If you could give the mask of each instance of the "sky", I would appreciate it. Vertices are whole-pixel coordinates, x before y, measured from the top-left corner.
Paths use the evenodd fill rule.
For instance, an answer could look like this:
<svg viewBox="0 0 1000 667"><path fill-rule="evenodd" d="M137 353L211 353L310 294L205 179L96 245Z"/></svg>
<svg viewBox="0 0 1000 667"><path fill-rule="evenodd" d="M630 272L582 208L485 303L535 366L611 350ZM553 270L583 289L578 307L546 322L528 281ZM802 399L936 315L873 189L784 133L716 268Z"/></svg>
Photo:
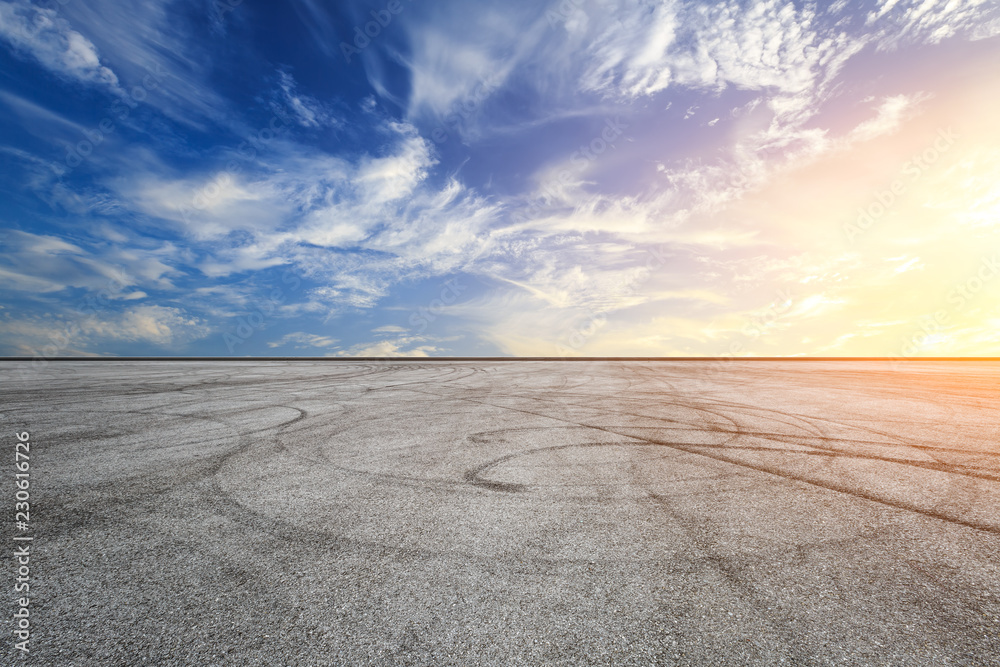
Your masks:
<svg viewBox="0 0 1000 667"><path fill-rule="evenodd" d="M891 356L1000 356L1000 1L944 0L648 2L635 0L488 1L156 0L0 0L0 356Z"/></svg>

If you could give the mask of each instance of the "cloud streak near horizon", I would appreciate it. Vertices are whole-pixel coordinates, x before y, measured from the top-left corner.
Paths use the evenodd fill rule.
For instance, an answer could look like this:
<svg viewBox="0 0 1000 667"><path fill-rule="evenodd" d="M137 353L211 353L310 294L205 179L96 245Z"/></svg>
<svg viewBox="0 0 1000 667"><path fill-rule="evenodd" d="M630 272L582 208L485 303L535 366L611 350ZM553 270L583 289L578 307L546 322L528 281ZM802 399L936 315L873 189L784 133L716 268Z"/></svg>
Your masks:
<svg viewBox="0 0 1000 667"><path fill-rule="evenodd" d="M0 355L612 356L825 355L1000 355L1000 129L996 125L1000 6L987 1L879 0L852 2L564 0L541 5L527 2L235 2L106 0L38 3L0 0L0 285Z"/></svg>

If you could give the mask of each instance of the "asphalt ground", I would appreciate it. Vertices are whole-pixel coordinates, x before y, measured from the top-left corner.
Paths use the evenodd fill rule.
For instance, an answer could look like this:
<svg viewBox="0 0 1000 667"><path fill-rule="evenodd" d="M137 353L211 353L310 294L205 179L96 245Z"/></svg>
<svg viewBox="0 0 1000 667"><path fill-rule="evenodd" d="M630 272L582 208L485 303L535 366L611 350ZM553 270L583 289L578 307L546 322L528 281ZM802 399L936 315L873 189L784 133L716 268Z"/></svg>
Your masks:
<svg viewBox="0 0 1000 667"><path fill-rule="evenodd" d="M5 580L2 663L49 665L1000 665L1000 363L848 361L506 362L115 362L49 362L36 375L22 376L17 362L0 363L3 522L0 573ZM30 432L31 516L30 655L15 650L16 573L14 512L15 432Z"/></svg>

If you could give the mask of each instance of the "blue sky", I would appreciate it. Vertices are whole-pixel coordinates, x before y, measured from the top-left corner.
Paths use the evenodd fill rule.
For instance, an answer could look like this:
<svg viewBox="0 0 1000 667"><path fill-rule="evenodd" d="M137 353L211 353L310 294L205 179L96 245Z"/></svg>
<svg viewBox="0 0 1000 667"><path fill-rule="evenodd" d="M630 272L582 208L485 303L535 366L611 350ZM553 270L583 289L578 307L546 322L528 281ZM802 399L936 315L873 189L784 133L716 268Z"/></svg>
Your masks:
<svg viewBox="0 0 1000 667"><path fill-rule="evenodd" d="M390 356L461 355L983 355L1000 353L1000 280L994 280L1000 205L1000 133L995 126L1000 58L1000 6L995 2L876 0L868 2L439 2L201 1L0 2L0 355Z"/></svg>

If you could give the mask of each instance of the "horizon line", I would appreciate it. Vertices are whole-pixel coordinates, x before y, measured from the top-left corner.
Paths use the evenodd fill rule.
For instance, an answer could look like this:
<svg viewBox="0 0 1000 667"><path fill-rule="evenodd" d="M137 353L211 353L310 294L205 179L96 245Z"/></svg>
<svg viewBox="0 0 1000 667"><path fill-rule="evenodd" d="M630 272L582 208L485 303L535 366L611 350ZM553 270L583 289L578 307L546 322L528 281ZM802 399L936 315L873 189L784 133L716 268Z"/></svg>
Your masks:
<svg viewBox="0 0 1000 667"><path fill-rule="evenodd" d="M0 357L0 362L75 361L313 361L412 362L424 361L457 362L479 361L490 362L519 361L716 361L879 361L1000 361L1000 356L948 356L926 357L866 356L780 356L776 357L746 356L701 356L617 356L595 357L542 357L512 356L490 357L452 357L430 356L426 357L404 356L380 357L313 357L299 356L285 357L263 356L259 357L249 356L238 357L220 356L73 356L48 357Z"/></svg>

